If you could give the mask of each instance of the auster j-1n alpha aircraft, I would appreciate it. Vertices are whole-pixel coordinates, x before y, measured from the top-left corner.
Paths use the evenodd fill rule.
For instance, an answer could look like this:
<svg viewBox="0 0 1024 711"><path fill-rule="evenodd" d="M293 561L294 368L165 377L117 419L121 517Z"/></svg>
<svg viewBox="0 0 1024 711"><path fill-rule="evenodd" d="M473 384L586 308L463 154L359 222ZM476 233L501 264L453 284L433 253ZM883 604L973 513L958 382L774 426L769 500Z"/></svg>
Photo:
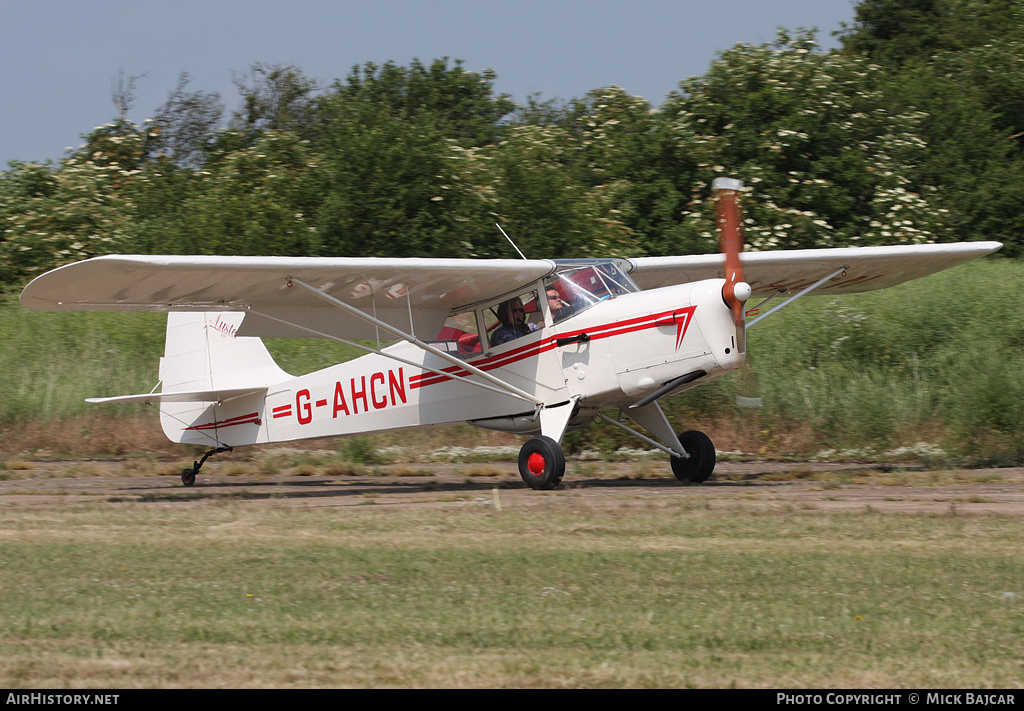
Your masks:
<svg viewBox="0 0 1024 711"><path fill-rule="evenodd" d="M695 430L677 434L657 402L742 367L746 354L746 328L804 294L843 294L887 287L941 270L1000 249L998 242L743 253L738 203L742 182L719 178L715 183L721 250L717 255L576 260L215 257L211 256L104 256L57 268L33 280L20 296L24 307L40 310L168 311L165 350L159 367L160 392L89 400L159 404L163 431L174 442L209 446L209 451L181 475L188 487L208 456L237 446L461 423L530 436L517 458L522 479L535 490L558 487L566 467L560 443L566 432L601 419L668 453L674 475L683 482L707 481L715 467L715 449L708 436ZM331 339L369 351L362 357L296 378L277 367L260 337L310 337ZM747 322L745 302L753 295L786 300Z"/></svg>

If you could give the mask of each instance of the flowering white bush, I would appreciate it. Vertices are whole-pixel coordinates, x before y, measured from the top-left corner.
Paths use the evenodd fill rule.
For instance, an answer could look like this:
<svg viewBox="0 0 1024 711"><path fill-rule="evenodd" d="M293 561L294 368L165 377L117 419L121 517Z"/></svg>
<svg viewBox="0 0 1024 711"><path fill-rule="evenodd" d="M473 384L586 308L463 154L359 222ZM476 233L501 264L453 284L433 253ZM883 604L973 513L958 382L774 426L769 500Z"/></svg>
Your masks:
<svg viewBox="0 0 1024 711"><path fill-rule="evenodd" d="M696 163L696 178L689 187L690 201L682 213L683 224L706 241L714 241L713 208L708 199L709 185L716 176L728 175L745 181L747 189L744 201L747 247L754 250L936 241L944 233L942 212L928 201L934 187L916 183L914 167L928 148L916 132L925 115L917 111L893 116L877 86L882 68L861 58L819 51L811 33L792 37L781 31L775 43L758 46L740 45L722 53L706 75L685 81L661 110L669 114L679 153Z"/></svg>

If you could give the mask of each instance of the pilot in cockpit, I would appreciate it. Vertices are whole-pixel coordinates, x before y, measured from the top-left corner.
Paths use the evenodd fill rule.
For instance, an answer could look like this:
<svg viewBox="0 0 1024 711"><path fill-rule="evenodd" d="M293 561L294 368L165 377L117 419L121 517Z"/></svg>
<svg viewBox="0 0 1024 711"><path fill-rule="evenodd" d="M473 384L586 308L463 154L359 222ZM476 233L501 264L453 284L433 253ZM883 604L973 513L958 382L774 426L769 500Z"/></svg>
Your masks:
<svg viewBox="0 0 1024 711"><path fill-rule="evenodd" d="M571 304L563 299L559 290L555 284L551 284L546 287L546 295L553 322L558 323L573 314L575 310Z"/></svg>

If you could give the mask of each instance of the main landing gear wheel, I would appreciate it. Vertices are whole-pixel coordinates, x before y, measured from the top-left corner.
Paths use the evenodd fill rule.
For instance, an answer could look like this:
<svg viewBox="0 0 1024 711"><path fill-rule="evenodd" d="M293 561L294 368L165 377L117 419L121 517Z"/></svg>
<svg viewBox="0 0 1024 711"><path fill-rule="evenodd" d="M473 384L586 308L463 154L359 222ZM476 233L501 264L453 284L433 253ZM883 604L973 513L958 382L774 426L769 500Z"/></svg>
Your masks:
<svg viewBox="0 0 1024 711"><path fill-rule="evenodd" d="M547 436L535 436L528 440L521 448L518 459L518 467L523 481L531 488L537 490L548 490L556 488L563 478L565 469L565 459L563 451L557 442Z"/></svg>
<svg viewBox="0 0 1024 711"><path fill-rule="evenodd" d="M181 480L184 486L191 486L195 483L196 477L196 471L190 468L183 470L181 476Z"/></svg>
<svg viewBox="0 0 1024 711"><path fill-rule="evenodd" d="M679 441L684 450L690 455L688 459L672 456L670 460L673 473L678 480L685 483L702 483L708 480L713 472L716 462L716 454L714 446L710 438L704 433L697 431L688 431L679 435Z"/></svg>

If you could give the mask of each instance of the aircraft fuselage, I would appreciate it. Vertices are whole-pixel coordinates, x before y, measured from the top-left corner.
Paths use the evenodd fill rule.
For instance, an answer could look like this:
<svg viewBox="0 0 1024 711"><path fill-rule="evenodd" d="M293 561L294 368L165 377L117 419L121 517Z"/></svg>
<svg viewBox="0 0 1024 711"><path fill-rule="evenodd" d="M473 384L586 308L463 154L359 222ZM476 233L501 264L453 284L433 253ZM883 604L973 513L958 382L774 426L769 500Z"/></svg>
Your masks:
<svg viewBox="0 0 1024 711"><path fill-rule="evenodd" d="M721 299L722 280L714 279L687 284L625 294L599 302L581 313L554 325L548 316L538 330L465 359L470 364L535 397L545 408L574 400L579 404L571 426L585 424L594 410L629 406L675 378L692 373L704 374L674 391L679 392L738 368L744 361L729 310ZM484 389L469 381L478 376L410 343L400 342L374 353L312 373L271 384L264 397L252 395L221 403L164 405L163 428L172 441L208 444L212 434L222 444L233 446L263 442L286 441L464 422L521 433L540 432L538 406L510 394ZM218 329L212 337L235 338L229 327Z"/></svg>

